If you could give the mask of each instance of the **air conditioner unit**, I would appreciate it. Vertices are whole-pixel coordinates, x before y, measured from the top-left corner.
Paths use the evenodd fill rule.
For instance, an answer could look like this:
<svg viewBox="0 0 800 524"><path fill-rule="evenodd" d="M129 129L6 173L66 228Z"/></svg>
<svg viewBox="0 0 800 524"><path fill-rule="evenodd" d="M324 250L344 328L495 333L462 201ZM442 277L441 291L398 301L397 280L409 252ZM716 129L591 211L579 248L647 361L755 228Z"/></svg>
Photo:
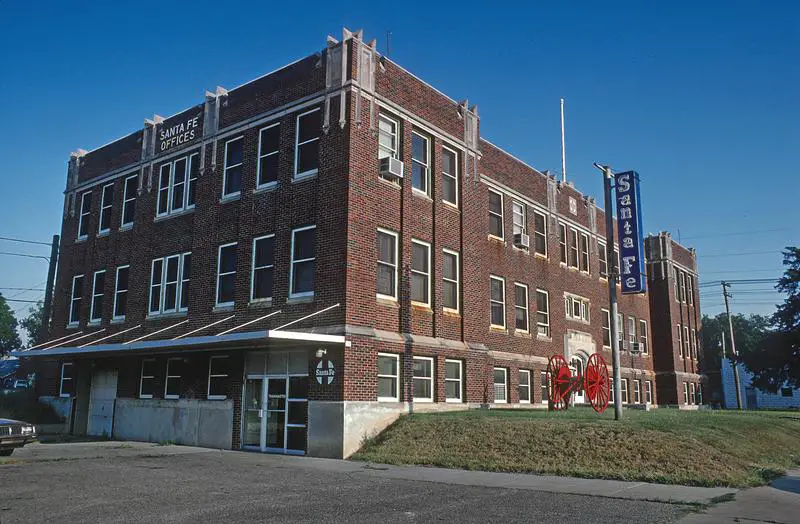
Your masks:
<svg viewBox="0 0 800 524"><path fill-rule="evenodd" d="M528 249L530 246L530 239L529 235L522 233L514 234L514 245L521 248Z"/></svg>
<svg viewBox="0 0 800 524"><path fill-rule="evenodd" d="M385 157L380 160L380 175L386 178L393 179L402 179L404 175L404 165L402 161L393 157Z"/></svg>
<svg viewBox="0 0 800 524"><path fill-rule="evenodd" d="M632 354L637 354L641 353L641 343L637 342L633 342L631 345L631 349L630 350Z"/></svg>

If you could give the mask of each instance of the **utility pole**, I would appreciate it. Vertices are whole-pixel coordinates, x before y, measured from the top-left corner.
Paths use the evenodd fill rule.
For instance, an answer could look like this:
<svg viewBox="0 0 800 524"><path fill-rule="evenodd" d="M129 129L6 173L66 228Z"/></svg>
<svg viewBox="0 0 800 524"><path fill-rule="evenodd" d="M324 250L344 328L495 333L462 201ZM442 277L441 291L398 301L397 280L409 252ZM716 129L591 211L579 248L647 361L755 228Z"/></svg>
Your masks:
<svg viewBox="0 0 800 524"><path fill-rule="evenodd" d="M730 295L726 289L731 285L724 281L720 283L722 287L728 321L731 341L731 350L733 357L731 360L732 364L736 391L737 409L742 411L742 404L740 382L737 362L736 359L738 355L736 350L734 333L731 314L730 315L729 300Z"/></svg>
<svg viewBox="0 0 800 524"><path fill-rule="evenodd" d="M57 263L59 248L60 235L54 235L52 240L51 249L46 287L42 313L42 321L36 341L37 344L44 343L49 335L49 324L52 306L52 300L56 267Z"/></svg>
<svg viewBox="0 0 800 524"><path fill-rule="evenodd" d="M619 341L617 321L618 313L617 292L616 287L619 268L615 267L616 259L614 251L615 240L614 231L612 193L611 181L613 174L609 166L602 166L594 165L603 171L605 217L606 221L606 259L608 263L608 283L610 314L610 329L612 352L612 364L615 420L620 420L622 416L620 361Z"/></svg>

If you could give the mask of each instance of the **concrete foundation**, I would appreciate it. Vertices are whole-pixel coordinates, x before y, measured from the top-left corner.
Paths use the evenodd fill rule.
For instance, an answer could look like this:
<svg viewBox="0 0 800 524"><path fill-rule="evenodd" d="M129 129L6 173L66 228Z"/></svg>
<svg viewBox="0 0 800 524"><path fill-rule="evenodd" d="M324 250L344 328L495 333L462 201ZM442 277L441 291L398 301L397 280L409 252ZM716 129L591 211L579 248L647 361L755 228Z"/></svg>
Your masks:
<svg viewBox="0 0 800 524"><path fill-rule="evenodd" d="M115 439L155 442L173 442L177 444L222 449L232 449L233 401L213 401L186 399L170 400L117 399L115 408L113 434Z"/></svg>

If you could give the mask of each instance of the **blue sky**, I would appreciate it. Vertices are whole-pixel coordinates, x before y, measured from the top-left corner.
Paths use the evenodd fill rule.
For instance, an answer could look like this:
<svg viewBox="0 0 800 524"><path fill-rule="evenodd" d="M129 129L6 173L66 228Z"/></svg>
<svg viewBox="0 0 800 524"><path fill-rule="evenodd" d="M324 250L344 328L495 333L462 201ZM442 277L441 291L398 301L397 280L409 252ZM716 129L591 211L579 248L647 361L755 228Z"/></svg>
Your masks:
<svg viewBox="0 0 800 524"><path fill-rule="evenodd" d="M300 2L294 8L274 7L272 2L245 3L161 2L45 3L0 1L0 88L3 95L3 124L0 130L0 175L5 198L0 210L0 235L45 241L60 230L68 153L78 148L92 149L131 132L155 113L167 116L202 101L204 91L219 85L231 88L324 47L327 33L340 37L342 27L363 28L367 39L377 38L380 51L386 50L386 31L391 31L391 58L453 98L479 104L483 136L541 170L560 171L559 97L566 98L568 176L582 192L601 197L601 178L591 164L595 161L641 173L645 232L668 230L699 251L702 280L778 277L781 272L781 248L800 241L800 182L796 155L800 146L800 8L794 3L721 2L553 2L499 9L496 4L429 2L422 4ZM44 287L46 261L0 255L0 287ZM765 286L734 287L733 311L769 313L777 296ZM722 310L718 288L703 292L704 311L713 315ZM0 242L0 250L47 255L48 247ZM44 293L0 290L7 297L36 300ZM10 305L23 317L28 306L16 301Z"/></svg>

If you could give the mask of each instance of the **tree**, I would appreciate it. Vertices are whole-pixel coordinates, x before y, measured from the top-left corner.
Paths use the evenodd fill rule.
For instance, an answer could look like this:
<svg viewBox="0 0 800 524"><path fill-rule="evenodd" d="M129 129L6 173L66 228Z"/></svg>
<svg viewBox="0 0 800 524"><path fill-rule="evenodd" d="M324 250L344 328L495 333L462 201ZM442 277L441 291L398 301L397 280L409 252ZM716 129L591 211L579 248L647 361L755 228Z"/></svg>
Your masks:
<svg viewBox="0 0 800 524"><path fill-rule="evenodd" d="M28 312L28 316L20 322L21 327L27 332L28 344L30 346L35 345L37 342L42 323L42 319L44 314L44 306L42 301L38 301L35 306L30 308Z"/></svg>
<svg viewBox="0 0 800 524"><path fill-rule="evenodd" d="M19 349L22 345L16 330L18 323L7 303L5 298L0 293L0 357L13 350Z"/></svg>
<svg viewBox="0 0 800 524"><path fill-rule="evenodd" d="M778 282L776 289L786 294L787 298L778 307L771 320L774 328L765 338L759 352L741 353L741 360L754 375L753 386L766 391L775 392L787 384L796 388L800 387L800 247L787 247L783 254L784 258L783 263L786 268L783 276Z"/></svg>

